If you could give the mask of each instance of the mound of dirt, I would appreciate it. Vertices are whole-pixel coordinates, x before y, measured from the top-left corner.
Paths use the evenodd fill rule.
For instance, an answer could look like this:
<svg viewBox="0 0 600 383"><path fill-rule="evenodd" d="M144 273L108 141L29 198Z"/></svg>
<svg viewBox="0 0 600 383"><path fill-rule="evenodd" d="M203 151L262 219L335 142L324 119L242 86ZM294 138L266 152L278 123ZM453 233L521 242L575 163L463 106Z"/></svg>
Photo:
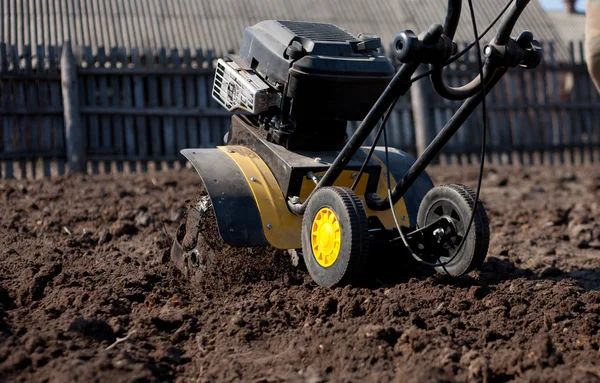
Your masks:
<svg viewBox="0 0 600 383"><path fill-rule="evenodd" d="M288 254L266 249L233 249L219 242L215 227L203 226L205 248L214 252L215 267L204 287L187 279L170 261L171 239L202 186L193 169L169 170L156 174L79 176L30 181L0 181L0 365L0 375L4 381L27 382L103 381L186 382L242 381L247 382L383 382L600 382L600 252L595 246L600 205L600 168L507 168L488 166L481 196L488 210L491 228L490 253L481 270L457 280L409 266L411 261L394 254L396 265L385 270L399 278L360 287L319 288L303 271L290 267ZM477 168L442 168L429 168L435 184L453 182L476 186Z"/></svg>
<svg viewBox="0 0 600 383"><path fill-rule="evenodd" d="M188 257L193 257L193 263L199 265L189 267L189 280L211 298L229 293L233 289L240 288L261 281L281 281L288 284L295 283L298 279L299 270L292 265L288 252L269 247L233 247L225 243L220 235L214 210L206 191L202 190L194 202L188 206L187 214L192 214L200 218L187 220L178 230L178 236L182 249ZM202 208L202 201L207 204L207 208Z"/></svg>

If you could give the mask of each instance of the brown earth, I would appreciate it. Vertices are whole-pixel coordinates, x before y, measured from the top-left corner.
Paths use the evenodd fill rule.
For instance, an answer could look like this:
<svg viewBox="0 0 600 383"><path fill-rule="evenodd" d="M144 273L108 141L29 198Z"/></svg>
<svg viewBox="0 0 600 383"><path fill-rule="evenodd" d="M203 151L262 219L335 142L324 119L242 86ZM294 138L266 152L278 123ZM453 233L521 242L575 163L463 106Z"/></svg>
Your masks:
<svg viewBox="0 0 600 383"><path fill-rule="evenodd" d="M0 181L0 376L2 381L87 382L204 382L227 381L264 382L413 382L600 381L600 217L600 169L487 168L482 195L490 216L492 234L489 255L482 271L457 280L411 268L398 270L399 283L329 289L317 287L306 274L290 268L287 255L279 252L237 252L244 262L223 260L224 267L235 271L213 290L201 289L187 282L168 260L169 239L188 204L198 193L199 177L190 169L167 171L158 174L78 176L42 181ZM435 183L461 182L475 188L477 168L430 168ZM215 256L234 257L225 250Z"/></svg>

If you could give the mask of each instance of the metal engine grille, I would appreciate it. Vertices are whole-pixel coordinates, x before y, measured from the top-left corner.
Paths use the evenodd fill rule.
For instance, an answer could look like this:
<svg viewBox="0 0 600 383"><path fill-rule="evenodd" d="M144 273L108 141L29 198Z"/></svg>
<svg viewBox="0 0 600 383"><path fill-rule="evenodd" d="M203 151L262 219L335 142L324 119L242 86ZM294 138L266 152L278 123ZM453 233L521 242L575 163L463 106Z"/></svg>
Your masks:
<svg viewBox="0 0 600 383"><path fill-rule="evenodd" d="M245 111L252 114L257 114L265 111L279 102L279 94L272 90L259 76L252 72L240 69L235 63L219 59L216 67L212 93L212 97L231 113L237 110Z"/></svg>
<svg viewBox="0 0 600 383"><path fill-rule="evenodd" d="M335 25L309 22L285 21L279 21L279 23L296 35L305 38L315 41L340 41L344 42L349 41L359 41L357 38L346 31Z"/></svg>

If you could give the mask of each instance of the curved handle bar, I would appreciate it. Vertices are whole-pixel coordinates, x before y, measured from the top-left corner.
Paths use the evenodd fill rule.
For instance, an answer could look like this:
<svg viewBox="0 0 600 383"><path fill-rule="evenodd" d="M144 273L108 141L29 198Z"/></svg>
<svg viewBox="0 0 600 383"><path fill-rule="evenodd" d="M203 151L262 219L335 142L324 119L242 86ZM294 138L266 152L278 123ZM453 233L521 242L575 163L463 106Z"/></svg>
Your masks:
<svg viewBox="0 0 600 383"><path fill-rule="evenodd" d="M433 88L442 97L452 100L462 100L473 96L478 92L481 87L481 77L478 76L467 84L460 87L451 87L445 84L443 78L443 67L434 69L430 76ZM513 29L518 19L530 0L514 0L507 14L503 16L498 31L494 40L495 44L500 45L506 44L509 40ZM453 39L460 16L461 4L462 0L449 0L448 5L448 11L444 25L444 33ZM486 86L489 84L497 68L493 68L486 59L484 66L484 71L483 76Z"/></svg>
<svg viewBox="0 0 600 383"><path fill-rule="evenodd" d="M448 0L448 4L446 17L443 26L443 33L451 39L453 39L456 31L459 24L461 12L462 4L462 0Z"/></svg>

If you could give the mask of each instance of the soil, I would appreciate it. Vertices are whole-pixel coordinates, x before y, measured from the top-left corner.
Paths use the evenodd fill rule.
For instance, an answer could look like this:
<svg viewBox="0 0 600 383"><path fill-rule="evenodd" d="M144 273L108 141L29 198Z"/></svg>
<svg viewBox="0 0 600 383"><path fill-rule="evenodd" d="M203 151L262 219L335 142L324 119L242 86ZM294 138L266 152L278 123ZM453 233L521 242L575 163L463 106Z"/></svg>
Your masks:
<svg viewBox="0 0 600 383"><path fill-rule="evenodd" d="M457 280L410 266L398 268L398 281L365 287L319 288L304 271L292 267L286 252L217 248L213 253L223 264L222 282L201 288L185 279L169 260L170 241L191 202L201 188L199 178L192 169L171 170L156 174L72 176L48 180L0 180L0 380L16 382L210 382L223 381L266 382L554 382L600 382L600 168L487 168L481 194L491 221L491 246L482 269ZM476 187L477 168L429 168L435 184L451 182Z"/></svg>

